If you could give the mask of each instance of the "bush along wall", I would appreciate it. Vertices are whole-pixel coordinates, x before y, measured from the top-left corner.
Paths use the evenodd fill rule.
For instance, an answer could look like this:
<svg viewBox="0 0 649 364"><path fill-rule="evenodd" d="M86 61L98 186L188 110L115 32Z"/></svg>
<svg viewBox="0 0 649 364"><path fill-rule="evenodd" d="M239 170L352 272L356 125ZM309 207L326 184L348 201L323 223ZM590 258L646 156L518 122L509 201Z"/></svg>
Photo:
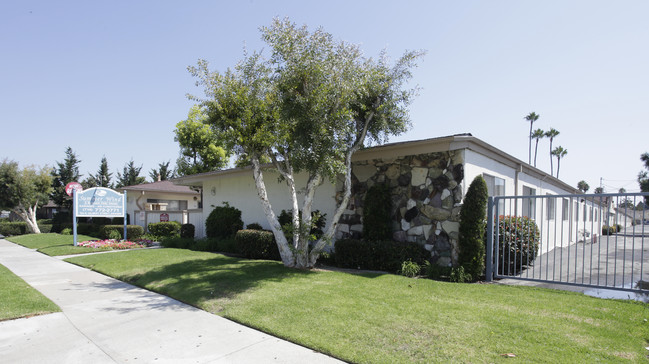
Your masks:
<svg viewBox="0 0 649 364"><path fill-rule="evenodd" d="M462 196L461 182L464 178L464 155L461 150L414 155L392 159L379 159L355 163L353 167L352 184L352 197L346 211L341 218L336 239L358 238L362 237L366 193L374 185L383 184L388 186L391 200L390 223L391 238L396 241L416 243L424 247L428 251L433 263L443 267L449 267L458 261L459 226ZM342 186L337 186L336 197L339 203L342 199Z"/></svg>
<svg viewBox="0 0 649 364"><path fill-rule="evenodd" d="M241 211L225 202L224 202L223 206L218 206L213 209L206 220L205 228L207 237L212 238L226 238L234 236L237 232L243 228L243 222L241 218Z"/></svg>
<svg viewBox="0 0 649 364"><path fill-rule="evenodd" d="M244 257L254 259L261 259L280 260L280 254L272 232L268 231L254 230L241 230L236 233L235 237L237 249Z"/></svg>
<svg viewBox="0 0 649 364"><path fill-rule="evenodd" d="M181 224L176 221L171 221L167 222L149 223L148 228L149 233L155 236L160 238L171 237L176 237L180 236Z"/></svg>
<svg viewBox="0 0 649 364"><path fill-rule="evenodd" d="M501 216L499 220L499 235L498 250L500 266L499 267L499 273L506 275L516 275L529 266L537 256L539 247L540 232L535 221L527 217Z"/></svg>
<svg viewBox="0 0 649 364"><path fill-rule="evenodd" d="M474 178L467 191L460 215L461 219L459 229L459 255L458 263L463 269L469 280L476 280L484 274L485 264L485 246L484 242L486 223L486 212L488 196L487 184L481 175Z"/></svg>
<svg viewBox="0 0 649 364"><path fill-rule="evenodd" d="M111 235L111 232L116 232L122 238L124 226L122 225L106 225L101 227L99 235L103 239L110 239ZM127 236L129 240L134 240L140 238L144 234L144 230L141 226L137 225L127 225ZM114 233L112 235L116 235Z"/></svg>
<svg viewBox="0 0 649 364"><path fill-rule="evenodd" d="M352 239L342 239L335 242L335 256L336 265L343 268L378 270L396 273L401 269L403 262L410 261L421 266L428 260L430 253L422 246L415 242L376 241Z"/></svg>

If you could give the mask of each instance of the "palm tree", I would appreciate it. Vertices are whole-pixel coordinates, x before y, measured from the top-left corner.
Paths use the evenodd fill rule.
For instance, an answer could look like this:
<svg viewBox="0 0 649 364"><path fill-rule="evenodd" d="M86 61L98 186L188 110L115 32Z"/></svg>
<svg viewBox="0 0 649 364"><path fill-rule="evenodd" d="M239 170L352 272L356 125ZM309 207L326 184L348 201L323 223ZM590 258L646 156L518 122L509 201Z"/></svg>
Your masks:
<svg viewBox="0 0 649 364"><path fill-rule="evenodd" d="M559 178L559 174L560 162L561 158L563 158L567 153L567 149L565 149L560 146L557 146L551 153L551 154L557 157L557 178Z"/></svg>
<svg viewBox="0 0 649 364"><path fill-rule="evenodd" d="M559 131L553 128L552 128L546 132L545 133L545 137L549 138L550 139L550 143L551 171L551 175L553 175L553 159L552 161L553 152L552 145L554 137L558 136L560 133Z"/></svg>
<svg viewBox="0 0 649 364"><path fill-rule="evenodd" d="M541 116L532 111L531 113L527 115L524 119L530 122L529 143L529 157L528 164L531 164L531 147L533 123L538 120L538 118Z"/></svg>
<svg viewBox="0 0 649 364"><path fill-rule="evenodd" d="M578 182L577 187L582 193L586 193L589 189L589 187L590 187L586 181L582 180Z"/></svg>
<svg viewBox="0 0 649 364"><path fill-rule="evenodd" d="M539 140L545 136L545 132L541 129L537 129L533 132L532 136L533 140L534 138L536 142L535 146L534 161L534 167L536 167L537 153Z"/></svg>

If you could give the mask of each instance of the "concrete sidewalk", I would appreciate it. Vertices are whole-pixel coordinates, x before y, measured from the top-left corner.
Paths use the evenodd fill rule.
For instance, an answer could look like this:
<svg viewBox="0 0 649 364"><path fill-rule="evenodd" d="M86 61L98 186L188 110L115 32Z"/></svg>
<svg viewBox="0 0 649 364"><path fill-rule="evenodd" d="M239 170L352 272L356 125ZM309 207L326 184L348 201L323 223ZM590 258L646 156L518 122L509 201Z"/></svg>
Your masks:
<svg viewBox="0 0 649 364"><path fill-rule="evenodd" d="M64 312L29 318L0 322L0 363L341 363L338 360L249 328L174 300L39 253L0 239L0 262L59 306Z"/></svg>

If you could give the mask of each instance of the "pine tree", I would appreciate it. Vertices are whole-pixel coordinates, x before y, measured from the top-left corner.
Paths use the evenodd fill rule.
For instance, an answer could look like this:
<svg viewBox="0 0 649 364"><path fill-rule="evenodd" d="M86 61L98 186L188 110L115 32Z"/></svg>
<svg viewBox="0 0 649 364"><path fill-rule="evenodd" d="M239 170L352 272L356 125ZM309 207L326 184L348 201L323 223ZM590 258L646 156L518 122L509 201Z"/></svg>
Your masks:
<svg viewBox="0 0 649 364"><path fill-rule="evenodd" d="M52 183L53 191L50 197L55 203L65 210L69 210L72 205L72 201L68 196L65 190L66 185L71 182L78 182L81 176L79 172L79 163L81 162L73 151L71 147L67 147L65 154L66 156L63 162L56 162L56 167L51 171L52 179Z"/></svg>

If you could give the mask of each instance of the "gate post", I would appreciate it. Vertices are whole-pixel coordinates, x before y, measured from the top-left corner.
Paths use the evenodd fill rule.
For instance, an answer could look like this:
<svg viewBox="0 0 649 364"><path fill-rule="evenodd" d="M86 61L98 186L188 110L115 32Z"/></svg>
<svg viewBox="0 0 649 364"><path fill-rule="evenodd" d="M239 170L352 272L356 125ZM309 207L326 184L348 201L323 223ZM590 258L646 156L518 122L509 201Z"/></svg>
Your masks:
<svg viewBox="0 0 649 364"><path fill-rule="evenodd" d="M494 221L493 207L494 205L493 196L488 197L487 212L487 228L486 261L486 268L485 270L486 282L491 282L493 279L493 225Z"/></svg>

